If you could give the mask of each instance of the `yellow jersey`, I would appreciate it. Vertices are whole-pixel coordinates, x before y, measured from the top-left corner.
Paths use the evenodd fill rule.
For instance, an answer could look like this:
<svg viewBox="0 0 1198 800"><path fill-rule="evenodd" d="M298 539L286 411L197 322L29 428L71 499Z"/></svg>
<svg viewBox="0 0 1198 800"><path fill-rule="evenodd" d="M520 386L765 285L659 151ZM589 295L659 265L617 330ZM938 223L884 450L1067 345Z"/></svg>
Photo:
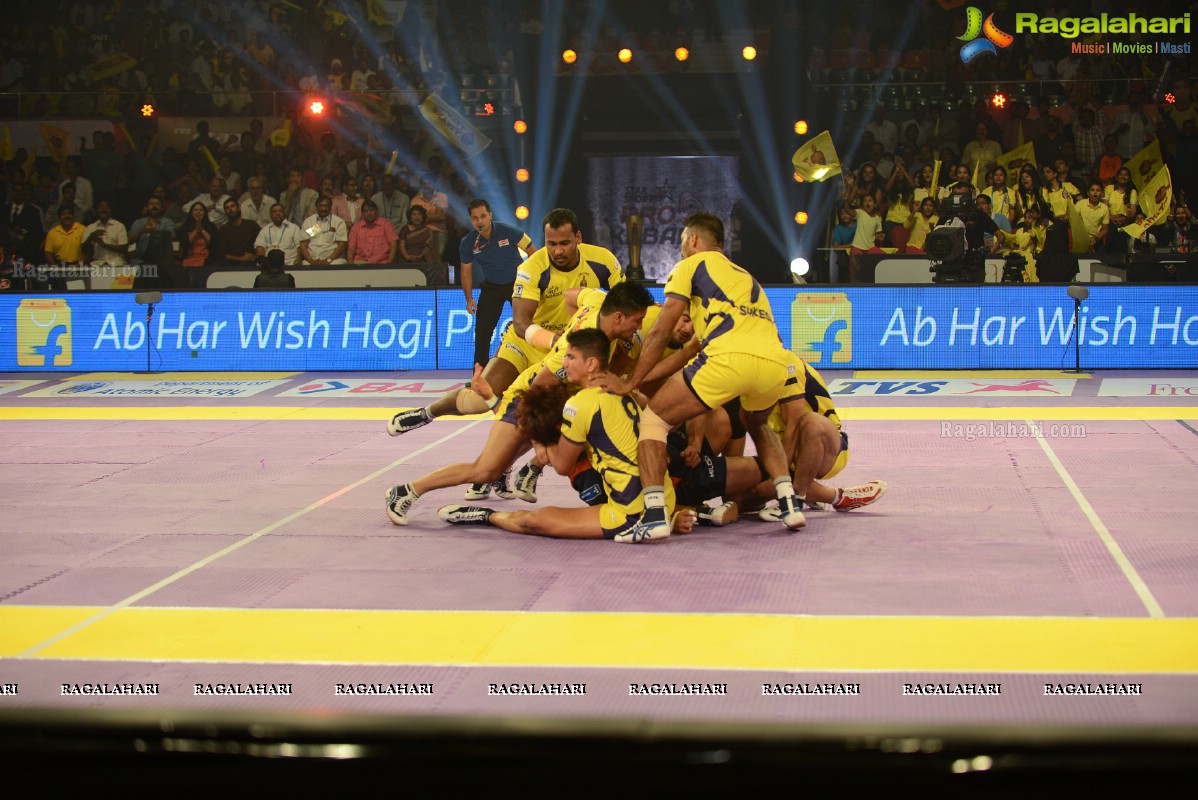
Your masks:
<svg viewBox="0 0 1198 800"><path fill-rule="evenodd" d="M564 271L553 266L547 247L539 249L518 268L516 281L513 291L513 299L535 300L538 305L531 322L556 333L564 331L571 317L565 305L563 296L566 289L584 287L608 290L624 280L623 271L615 256L605 248L580 242L578 246L580 262L573 270Z"/></svg>
<svg viewBox="0 0 1198 800"><path fill-rule="evenodd" d="M722 252L704 251L695 254L679 262L668 276L664 291L667 298L672 297L688 302L695 331L703 344L703 351L709 355L728 353L747 353L786 364L789 353L782 344L769 302L762 287L746 270L732 262Z"/></svg>
<svg viewBox="0 0 1198 800"><path fill-rule="evenodd" d="M628 517L643 512L642 488L637 453L639 434L640 408L633 397L610 394L596 387L582 389L566 403L563 409L562 436L568 440L585 447L587 458L602 478L610 502L622 507Z"/></svg>

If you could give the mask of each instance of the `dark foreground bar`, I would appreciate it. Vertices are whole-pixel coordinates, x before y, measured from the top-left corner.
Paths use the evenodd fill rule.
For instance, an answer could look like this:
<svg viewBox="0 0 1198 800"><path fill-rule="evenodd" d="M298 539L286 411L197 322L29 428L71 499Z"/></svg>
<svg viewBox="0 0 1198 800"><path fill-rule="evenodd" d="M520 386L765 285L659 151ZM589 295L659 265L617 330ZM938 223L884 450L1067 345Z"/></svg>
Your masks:
<svg viewBox="0 0 1198 800"><path fill-rule="evenodd" d="M616 793L637 796L832 792L950 790L969 797L1072 796L1090 788L1107 797L1117 791L1152 797L1154 790L1181 787L1198 775L1198 729L988 728L943 729L654 723L650 722L480 718L410 718L42 711L0 714L0 752L7 766L7 784L40 789L83 790L135 780L139 787L265 787L276 797L287 791L345 790L349 781L371 781L370 785L460 791L488 791L509 797L516 788L540 788L570 797Z"/></svg>

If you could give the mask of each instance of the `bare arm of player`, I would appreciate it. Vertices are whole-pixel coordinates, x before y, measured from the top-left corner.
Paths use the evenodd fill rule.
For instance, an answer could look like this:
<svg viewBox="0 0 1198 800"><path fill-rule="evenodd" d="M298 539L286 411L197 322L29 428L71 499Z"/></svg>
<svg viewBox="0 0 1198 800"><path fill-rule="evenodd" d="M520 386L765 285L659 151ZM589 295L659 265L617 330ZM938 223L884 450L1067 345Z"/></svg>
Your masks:
<svg viewBox="0 0 1198 800"><path fill-rule="evenodd" d="M692 468L698 465L701 453L703 440L706 433L708 414L702 414L687 421L686 428L688 445L680 454L685 463Z"/></svg>
<svg viewBox="0 0 1198 800"><path fill-rule="evenodd" d="M781 407L782 417L785 425L782 443L787 465L793 464L797 456L798 452L800 429L800 419L804 413L810 413L810 408L800 397L789 402L783 403Z"/></svg>
<svg viewBox="0 0 1198 800"><path fill-rule="evenodd" d="M563 294L563 299L567 310L571 318L578 309L578 295L583 291L583 287L574 287L566 290Z"/></svg>
<svg viewBox="0 0 1198 800"><path fill-rule="evenodd" d="M534 448L537 458L549 465L562 476L569 476L582 455L583 451L583 446L561 437L557 443L545 446L537 444Z"/></svg>
<svg viewBox="0 0 1198 800"><path fill-rule="evenodd" d="M460 271L462 288L465 296L467 309L468 313L473 314L476 312L476 305L472 293L473 286L472 275L472 262L462 262Z"/></svg>
<svg viewBox="0 0 1198 800"><path fill-rule="evenodd" d="M646 338L636 365L628 381L622 381L611 375L604 379L602 386L608 391L615 394L626 395L641 384L647 375L659 361L671 334L682 313L689 307L687 303L675 297L666 297L663 309Z"/></svg>
<svg viewBox="0 0 1198 800"><path fill-rule="evenodd" d="M524 338L528 326L531 324L538 305L537 301L521 298L513 297L511 301L514 328L517 336Z"/></svg>
<svg viewBox="0 0 1198 800"><path fill-rule="evenodd" d="M660 361L647 373L642 383L649 383L666 377L681 369L699 353L702 343L696 338L692 338L683 348Z"/></svg>

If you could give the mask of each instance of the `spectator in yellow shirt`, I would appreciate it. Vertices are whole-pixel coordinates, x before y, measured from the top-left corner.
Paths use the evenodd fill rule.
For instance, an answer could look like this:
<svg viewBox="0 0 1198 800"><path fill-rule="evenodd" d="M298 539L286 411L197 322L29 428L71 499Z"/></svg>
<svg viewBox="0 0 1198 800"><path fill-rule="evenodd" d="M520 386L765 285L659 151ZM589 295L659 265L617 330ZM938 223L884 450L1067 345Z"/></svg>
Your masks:
<svg viewBox="0 0 1198 800"><path fill-rule="evenodd" d="M62 263L75 264L81 262L84 227L76 222L73 205L61 205L58 210L59 224L55 226L47 233L43 248L47 264L58 264Z"/></svg>

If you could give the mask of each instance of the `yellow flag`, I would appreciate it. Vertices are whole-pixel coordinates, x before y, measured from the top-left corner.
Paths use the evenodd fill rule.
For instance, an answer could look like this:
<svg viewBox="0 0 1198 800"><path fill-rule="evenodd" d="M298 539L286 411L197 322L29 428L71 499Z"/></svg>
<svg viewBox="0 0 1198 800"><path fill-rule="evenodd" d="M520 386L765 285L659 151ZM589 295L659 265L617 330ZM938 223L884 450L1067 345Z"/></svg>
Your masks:
<svg viewBox="0 0 1198 800"><path fill-rule="evenodd" d="M982 178L980 171L980 158L975 162L975 166L971 180L975 194L980 192L982 188L981 183Z"/></svg>
<svg viewBox="0 0 1198 800"><path fill-rule="evenodd" d="M202 153L206 158L212 167L214 172L215 173L220 174L220 166L208 147L205 145L199 148Z"/></svg>
<svg viewBox="0 0 1198 800"><path fill-rule="evenodd" d="M935 159L934 164L933 173L929 190L929 196L932 197L933 201L938 201L937 192L938 194L940 174L942 165L942 161Z"/></svg>
<svg viewBox="0 0 1198 800"><path fill-rule="evenodd" d="M10 130L8 125L4 125L2 129L2 136L0 136L0 160L9 161L13 159L14 153Z"/></svg>
<svg viewBox="0 0 1198 800"><path fill-rule="evenodd" d="M367 92L351 92L342 97L342 105L375 122L388 123L393 122L393 116L389 99L381 95Z"/></svg>
<svg viewBox="0 0 1198 800"><path fill-rule="evenodd" d="M270 136L270 145L286 148L289 145L291 137L291 131L292 123L290 119L285 119L282 127L274 130Z"/></svg>
<svg viewBox="0 0 1198 800"><path fill-rule="evenodd" d="M792 157L794 172L804 181L819 182L841 174L841 165L829 131L824 131L801 146Z"/></svg>
<svg viewBox="0 0 1198 800"><path fill-rule="evenodd" d="M381 0L367 0L367 11L369 20L372 24L386 26L392 25L393 21L389 19L380 1Z"/></svg>
<svg viewBox="0 0 1198 800"><path fill-rule="evenodd" d="M1144 188L1139 195L1139 204L1146 217L1143 223L1131 223L1119 229L1138 239L1149 228L1162 223L1168 215L1173 199L1171 180L1171 175L1167 166L1159 170L1156 175Z"/></svg>
<svg viewBox="0 0 1198 800"><path fill-rule="evenodd" d="M1075 202L1069 202L1068 207L1068 220L1071 232L1071 251L1077 253L1089 251L1089 234ZM1079 202L1087 202L1085 199Z"/></svg>
<svg viewBox="0 0 1198 800"><path fill-rule="evenodd" d="M474 156L486 149L492 141L480 132L438 95L430 94L420 105L421 114L430 125L448 141L468 156Z"/></svg>
<svg viewBox="0 0 1198 800"><path fill-rule="evenodd" d="M95 83L126 71L137 65L138 61L126 52L118 52L100 59L84 69L84 73L91 82Z"/></svg>
<svg viewBox="0 0 1198 800"><path fill-rule="evenodd" d="M63 163L67 157L67 145L71 136L68 131L43 123L39 123L39 128L49 154L55 162Z"/></svg>
<svg viewBox="0 0 1198 800"><path fill-rule="evenodd" d="M1024 164L1037 165L1032 142L1027 142L1004 154L998 158L997 163L1005 168L1009 176L1017 174ZM1007 185L1016 185L1016 181L1008 177Z"/></svg>
<svg viewBox="0 0 1198 800"><path fill-rule="evenodd" d="M1129 169L1133 181L1138 191L1142 192L1144 187L1156 174L1160 170L1164 163L1160 147L1159 140L1154 139L1150 144L1126 162L1124 166Z"/></svg>

